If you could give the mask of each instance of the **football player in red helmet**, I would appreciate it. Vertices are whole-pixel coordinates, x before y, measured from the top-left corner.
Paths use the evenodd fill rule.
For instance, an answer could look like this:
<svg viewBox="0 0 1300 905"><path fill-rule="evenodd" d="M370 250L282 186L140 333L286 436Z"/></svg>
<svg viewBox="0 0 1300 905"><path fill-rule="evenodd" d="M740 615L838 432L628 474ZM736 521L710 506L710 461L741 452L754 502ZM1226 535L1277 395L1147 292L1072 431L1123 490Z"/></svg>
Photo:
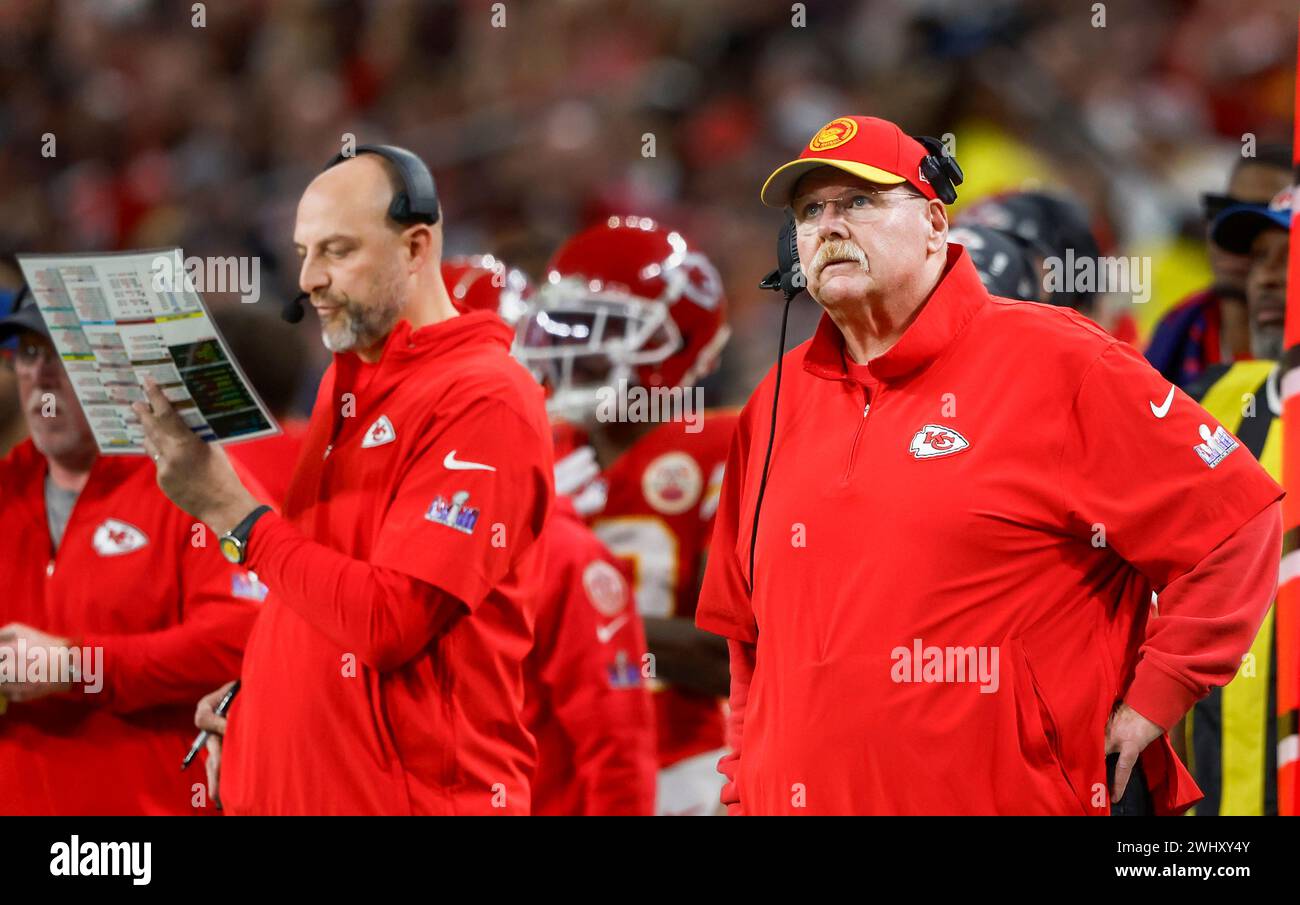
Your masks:
<svg viewBox="0 0 1300 905"><path fill-rule="evenodd" d="M532 814L550 816L639 816L654 813L656 759L653 708L639 667L647 644L622 567L580 517L566 497L559 496L542 533L545 562L544 595L537 608L533 650L525 661L525 722L537 739L538 755L531 793ZM531 287L525 274L488 254L444 259L441 272L453 304L462 311L491 310L513 325L527 310Z"/></svg>
<svg viewBox="0 0 1300 905"><path fill-rule="evenodd" d="M529 279L520 269L511 267L492 255L472 255L445 257L442 262L442 277L454 306L463 311L480 310L495 310L508 324L515 325L528 309L528 296L533 292Z"/></svg>
<svg viewBox="0 0 1300 905"><path fill-rule="evenodd" d="M710 260L680 234L643 217L613 217L572 237L556 253L518 331L515 354L548 385L551 413L571 423L557 429L557 494L567 492L611 551L631 562L634 590L653 660L659 755L658 814L718 814L721 782L715 763L726 752L721 702L728 689L728 657L723 640L695 629L694 612L725 461L736 422L735 412L701 412L695 422L630 416L634 407L607 405L613 394L676 390L679 400L697 396L683 392L711 370L728 335L722 282Z"/></svg>

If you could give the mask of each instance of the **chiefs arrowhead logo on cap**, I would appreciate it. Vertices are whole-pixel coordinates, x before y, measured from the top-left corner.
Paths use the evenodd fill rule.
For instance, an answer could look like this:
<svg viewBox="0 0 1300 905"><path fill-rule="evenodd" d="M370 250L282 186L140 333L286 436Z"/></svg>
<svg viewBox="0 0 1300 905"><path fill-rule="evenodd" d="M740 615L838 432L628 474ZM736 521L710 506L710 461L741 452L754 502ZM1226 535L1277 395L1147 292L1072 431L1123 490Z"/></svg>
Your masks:
<svg viewBox="0 0 1300 905"><path fill-rule="evenodd" d="M897 124L876 117L860 116L841 116L821 127L796 159L777 168L767 179L760 192L761 202L770 207L783 207L791 203L793 190L804 175L821 167L835 168L863 180L882 185L895 185L908 182L927 198L937 198L934 188L918 174L920 165L929 153L922 143L903 132ZM909 176L917 171L918 177Z"/></svg>
<svg viewBox="0 0 1300 905"><path fill-rule="evenodd" d="M387 416L381 415L367 431L362 443L362 448L372 448L394 442L396 438L394 428Z"/></svg>
<svg viewBox="0 0 1300 905"><path fill-rule="evenodd" d="M117 519L109 518L96 528L92 538L92 544L97 553L102 556L115 556L132 552L147 545L149 539L141 530L132 525Z"/></svg>
<svg viewBox="0 0 1300 905"><path fill-rule="evenodd" d="M854 120L847 117L840 117L823 126L810 141L808 146L809 150L817 152L828 150L841 146L852 140L858 131L858 125Z"/></svg>
<svg viewBox="0 0 1300 905"><path fill-rule="evenodd" d="M1294 186L1286 186L1275 195L1270 201L1268 207L1272 211L1285 211L1289 212L1293 206L1293 202L1295 189Z"/></svg>
<svg viewBox="0 0 1300 905"><path fill-rule="evenodd" d="M935 424L926 424L914 435L908 448L916 460L954 454L968 448L970 444L961 434L950 428Z"/></svg>

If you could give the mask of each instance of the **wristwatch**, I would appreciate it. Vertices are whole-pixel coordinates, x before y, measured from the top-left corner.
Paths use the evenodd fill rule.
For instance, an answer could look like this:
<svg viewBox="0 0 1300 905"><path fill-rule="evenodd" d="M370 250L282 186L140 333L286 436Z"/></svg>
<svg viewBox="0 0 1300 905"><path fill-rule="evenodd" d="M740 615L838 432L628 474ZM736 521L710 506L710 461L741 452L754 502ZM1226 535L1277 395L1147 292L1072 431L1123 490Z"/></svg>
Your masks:
<svg viewBox="0 0 1300 905"><path fill-rule="evenodd" d="M260 517L272 509L267 505L261 505L255 509L235 526L232 530L222 535L219 539L219 545L221 552L226 559L233 564L242 564L246 557L248 538L253 526Z"/></svg>

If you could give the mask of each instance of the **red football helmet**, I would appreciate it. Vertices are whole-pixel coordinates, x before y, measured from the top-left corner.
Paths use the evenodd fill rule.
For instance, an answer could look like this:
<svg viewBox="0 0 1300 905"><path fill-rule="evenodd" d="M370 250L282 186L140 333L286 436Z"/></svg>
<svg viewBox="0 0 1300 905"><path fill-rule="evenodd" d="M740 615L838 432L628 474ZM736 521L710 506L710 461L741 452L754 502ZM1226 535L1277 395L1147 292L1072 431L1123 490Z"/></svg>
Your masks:
<svg viewBox="0 0 1300 905"><path fill-rule="evenodd" d="M617 385L620 380L649 388L688 387L710 371L730 333L725 321L725 299L720 275L708 258L674 231L662 227L647 217L613 217L572 237L556 253L548 266L546 282L537 289L527 316L519 325L515 353L549 387L551 412L573 420L587 420L595 412L600 388Z"/></svg>
<svg viewBox="0 0 1300 905"><path fill-rule="evenodd" d="M497 312L508 324L515 325L528 310L528 301L532 288L526 275L518 269L510 267L490 254L446 258L442 261L441 270L443 279L453 304L461 311L488 310Z"/></svg>

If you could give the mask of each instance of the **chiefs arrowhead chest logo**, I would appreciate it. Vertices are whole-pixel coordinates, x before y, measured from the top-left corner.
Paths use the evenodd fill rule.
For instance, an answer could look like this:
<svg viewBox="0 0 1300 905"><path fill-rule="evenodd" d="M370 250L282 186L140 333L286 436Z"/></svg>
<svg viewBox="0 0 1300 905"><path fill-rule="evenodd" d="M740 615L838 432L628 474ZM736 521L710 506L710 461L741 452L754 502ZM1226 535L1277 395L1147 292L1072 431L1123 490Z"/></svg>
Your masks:
<svg viewBox="0 0 1300 905"><path fill-rule="evenodd" d="M97 553L102 556L114 556L129 553L142 548L148 544L148 538L140 529L121 520L109 518L97 527L92 538L92 544Z"/></svg>
<svg viewBox="0 0 1300 905"><path fill-rule="evenodd" d="M386 415L381 415L367 431L362 442L362 448L373 448L394 442L396 438L394 427Z"/></svg>
<svg viewBox="0 0 1300 905"><path fill-rule="evenodd" d="M961 434L950 428L935 424L926 424L914 435L909 446L909 450L915 459L924 459L954 454L968 448L970 444Z"/></svg>

